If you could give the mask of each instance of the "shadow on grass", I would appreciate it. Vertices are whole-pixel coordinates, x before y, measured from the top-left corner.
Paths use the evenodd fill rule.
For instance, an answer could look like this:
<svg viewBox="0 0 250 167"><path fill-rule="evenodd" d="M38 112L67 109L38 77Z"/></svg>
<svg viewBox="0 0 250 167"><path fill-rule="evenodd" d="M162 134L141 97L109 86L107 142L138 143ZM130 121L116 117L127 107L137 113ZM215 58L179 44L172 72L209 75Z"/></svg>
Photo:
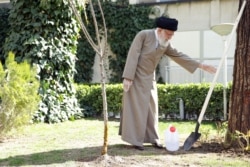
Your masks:
<svg viewBox="0 0 250 167"><path fill-rule="evenodd" d="M31 165L29 166L38 165L62 164L68 162L89 162L94 161L101 156L102 146L98 147L90 147L70 149L56 150L25 155L12 156L4 159L0 159L0 166L18 166ZM115 144L117 145L112 145L108 146L108 156L119 156L123 157L136 156L143 156L147 157L148 156L171 155L176 156L184 154L200 153L201 154L203 153L205 154L208 153L201 149L191 149L191 151L184 151L182 147L176 152L170 152L165 149L159 149L155 148L150 145L145 145L145 151L136 150L133 146L129 145L119 144Z"/></svg>

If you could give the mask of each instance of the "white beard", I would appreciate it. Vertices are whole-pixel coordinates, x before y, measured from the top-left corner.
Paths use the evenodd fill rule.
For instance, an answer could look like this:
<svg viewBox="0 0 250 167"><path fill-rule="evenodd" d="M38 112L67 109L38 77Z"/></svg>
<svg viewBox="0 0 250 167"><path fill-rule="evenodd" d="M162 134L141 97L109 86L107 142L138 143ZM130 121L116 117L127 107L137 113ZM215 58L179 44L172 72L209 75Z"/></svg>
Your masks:
<svg viewBox="0 0 250 167"><path fill-rule="evenodd" d="M166 40L162 38L159 36L158 35L158 40L160 47L164 47L165 48L169 45L170 41L168 40Z"/></svg>

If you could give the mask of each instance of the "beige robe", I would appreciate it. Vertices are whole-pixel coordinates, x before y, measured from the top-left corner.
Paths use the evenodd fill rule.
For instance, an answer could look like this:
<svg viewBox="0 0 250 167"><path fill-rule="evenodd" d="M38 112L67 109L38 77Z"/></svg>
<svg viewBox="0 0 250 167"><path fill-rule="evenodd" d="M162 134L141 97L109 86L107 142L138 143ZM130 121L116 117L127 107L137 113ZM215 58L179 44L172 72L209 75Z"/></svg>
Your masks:
<svg viewBox="0 0 250 167"><path fill-rule="evenodd" d="M133 145L139 146L143 146L143 143L154 143L159 142L158 123L158 100L157 89L155 79L155 70L162 56L168 56L177 63L181 66L187 70L192 73L197 69L199 63L186 55L178 51L170 45L168 47L164 48L157 46L157 40L155 34L155 29L145 30L139 32L135 37L129 50L122 78L123 77L134 81L128 92L123 92L122 107L120 125L119 134L123 140Z"/></svg>

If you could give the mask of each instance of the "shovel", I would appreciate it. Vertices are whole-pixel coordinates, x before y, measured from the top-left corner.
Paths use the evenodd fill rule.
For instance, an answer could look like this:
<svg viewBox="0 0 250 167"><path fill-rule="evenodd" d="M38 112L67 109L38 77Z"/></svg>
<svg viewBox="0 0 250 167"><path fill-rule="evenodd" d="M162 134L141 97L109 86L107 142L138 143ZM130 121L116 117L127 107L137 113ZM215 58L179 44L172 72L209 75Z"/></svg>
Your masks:
<svg viewBox="0 0 250 167"><path fill-rule="evenodd" d="M228 51L228 49L232 40L233 36L236 31L237 26L243 12L246 2L246 0L245 0L237 17L231 33L230 36L228 45L226 46L224 50L223 55L221 58L220 63L217 70L212 82L212 83L209 90L204 103L200 114L198 118L198 120L196 124L195 131L191 133L187 139L185 140L184 145L183 147L185 151L189 150L192 146L199 138L202 135L198 132L206 109L212 93L217 79L219 74L219 72L223 64Z"/></svg>

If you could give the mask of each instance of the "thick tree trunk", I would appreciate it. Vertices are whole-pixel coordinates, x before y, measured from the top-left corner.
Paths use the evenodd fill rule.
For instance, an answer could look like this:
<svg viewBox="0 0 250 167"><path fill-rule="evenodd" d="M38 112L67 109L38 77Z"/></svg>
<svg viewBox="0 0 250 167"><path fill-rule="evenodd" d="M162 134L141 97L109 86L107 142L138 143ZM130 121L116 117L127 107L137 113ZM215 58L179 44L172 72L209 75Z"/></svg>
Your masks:
<svg viewBox="0 0 250 167"><path fill-rule="evenodd" d="M228 127L229 133L233 133L237 130L245 134L250 130L250 0L247 0L246 6L239 23L237 31L237 39L235 55L235 60L233 76L233 82L231 95L230 100ZM240 0L239 9L240 9L242 5L244 0Z"/></svg>

